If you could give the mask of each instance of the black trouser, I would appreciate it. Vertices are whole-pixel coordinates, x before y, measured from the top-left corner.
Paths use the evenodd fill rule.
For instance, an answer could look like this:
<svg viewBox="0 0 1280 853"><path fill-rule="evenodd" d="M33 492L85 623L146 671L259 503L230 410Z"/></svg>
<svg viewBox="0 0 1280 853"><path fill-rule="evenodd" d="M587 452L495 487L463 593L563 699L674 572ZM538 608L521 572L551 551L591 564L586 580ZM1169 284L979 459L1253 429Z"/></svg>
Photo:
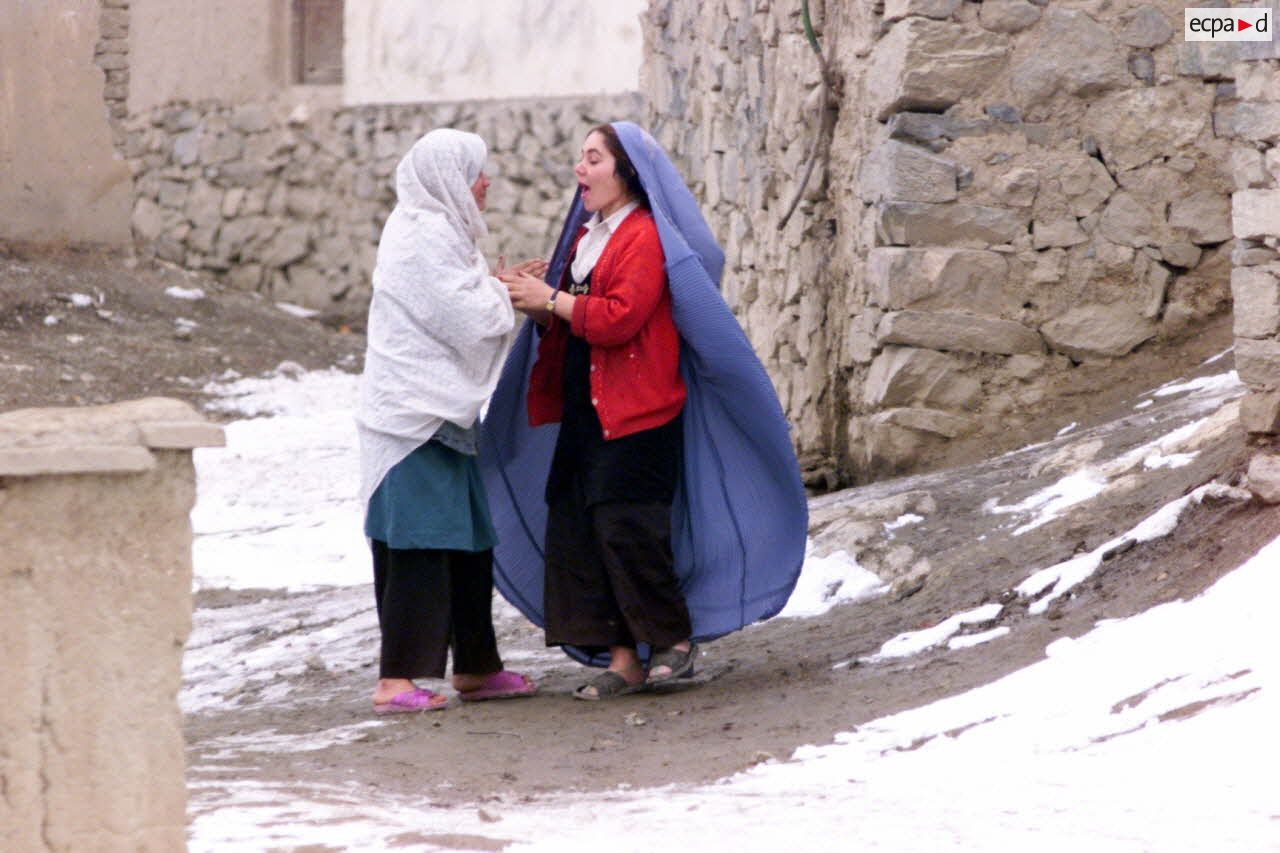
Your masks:
<svg viewBox="0 0 1280 853"><path fill-rule="evenodd" d="M586 507L579 477L578 482L563 491L549 506L545 553L546 563L544 602L547 645L567 644L597 650L611 646L634 647L638 641L662 650L691 637L690 617L673 570L670 530L671 506L664 503L603 503Z"/></svg>
<svg viewBox="0 0 1280 853"><path fill-rule="evenodd" d="M444 677L448 649L452 649L454 674L488 674L502 669L492 622L492 549L478 552L434 550L402 550L389 548L384 542L372 540L375 594L381 635L380 678Z"/></svg>

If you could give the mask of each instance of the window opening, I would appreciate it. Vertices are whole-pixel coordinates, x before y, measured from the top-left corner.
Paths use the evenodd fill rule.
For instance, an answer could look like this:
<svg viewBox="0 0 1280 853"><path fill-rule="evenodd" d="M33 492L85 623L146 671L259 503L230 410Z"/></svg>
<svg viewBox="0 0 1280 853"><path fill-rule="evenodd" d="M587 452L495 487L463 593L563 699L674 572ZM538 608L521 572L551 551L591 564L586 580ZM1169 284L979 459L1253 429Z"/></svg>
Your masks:
<svg viewBox="0 0 1280 853"><path fill-rule="evenodd" d="M343 77L343 0L293 0L293 38L294 83L310 85L324 85L341 84Z"/></svg>

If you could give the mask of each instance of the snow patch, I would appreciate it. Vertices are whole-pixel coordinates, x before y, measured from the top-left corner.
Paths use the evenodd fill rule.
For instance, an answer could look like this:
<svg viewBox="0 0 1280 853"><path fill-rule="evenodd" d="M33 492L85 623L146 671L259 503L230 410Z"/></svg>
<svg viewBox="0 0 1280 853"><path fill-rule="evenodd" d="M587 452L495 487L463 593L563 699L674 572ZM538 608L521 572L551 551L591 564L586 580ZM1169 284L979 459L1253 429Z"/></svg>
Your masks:
<svg viewBox="0 0 1280 853"><path fill-rule="evenodd" d="M1044 613L1052 602L1092 575L1102 563L1104 555L1131 540L1136 544L1168 536L1175 528L1181 515L1191 503L1199 504L1206 497L1235 500L1249 500L1251 496L1249 492L1222 484L1210 483L1162 507L1126 533L1112 539L1089 552L1035 572L1015 589L1019 595L1028 598L1036 598L1028 608L1032 614Z"/></svg>
<svg viewBox="0 0 1280 853"><path fill-rule="evenodd" d="M182 300L193 301L198 301L204 299L206 295L205 291L200 288L186 288L174 285L166 288L164 292L169 297Z"/></svg>
<svg viewBox="0 0 1280 853"><path fill-rule="evenodd" d="M784 618L813 617L826 612L838 604L862 600L883 593L887 588L878 576L862 567L843 549L826 556L817 556L807 553L798 582L785 607L778 615ZM807 551L812 552L812 542L807 544Z"/></svg>
<svg viewBox="0 0 1280 853"><path fill-rule="evenodd" d="M899 634L883 644L879 652L865 659L871 663L913 655L925 650L942 644L965 627L992 621L1000 615L1003 606L996 603L989 603L953 616L928 629Z"/></svg>
<svg viewBox="0 0 1280 853"><path fill-rule="evenodd" d="M995 498L988 500L983 507L985 511L998 514L1038 512L1037 517L1015 529L1012 535L1017 536L1050 522L1070 507L1091 499L1101 493L1107 485L1107 480L1097 469L1085 468L1071 473L1057 482L1029 496L1016 504L1001 506Z"/></svg>
<svg viewBox="0 0 1280 853"><path fill-rule="evenodd" d="M284 302L277 302L275 306L285 313L295 317L306 319L315 317L320 315L320 311L299 306L292 303Z"/></svg>

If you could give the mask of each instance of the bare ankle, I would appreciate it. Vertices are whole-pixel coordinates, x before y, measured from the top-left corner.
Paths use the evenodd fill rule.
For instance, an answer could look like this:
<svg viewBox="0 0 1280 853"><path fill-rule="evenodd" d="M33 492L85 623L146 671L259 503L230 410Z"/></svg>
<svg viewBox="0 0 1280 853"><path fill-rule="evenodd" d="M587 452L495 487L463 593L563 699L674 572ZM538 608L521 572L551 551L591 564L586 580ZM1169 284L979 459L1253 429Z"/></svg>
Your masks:
<svg viewBox="0 0 1280 853"><path fill-rule="evenodd" d="M373 694L374 703L384 702L402 693L414 690L416 686L412 680L400 678L383 678L378 681Z"/></svg>

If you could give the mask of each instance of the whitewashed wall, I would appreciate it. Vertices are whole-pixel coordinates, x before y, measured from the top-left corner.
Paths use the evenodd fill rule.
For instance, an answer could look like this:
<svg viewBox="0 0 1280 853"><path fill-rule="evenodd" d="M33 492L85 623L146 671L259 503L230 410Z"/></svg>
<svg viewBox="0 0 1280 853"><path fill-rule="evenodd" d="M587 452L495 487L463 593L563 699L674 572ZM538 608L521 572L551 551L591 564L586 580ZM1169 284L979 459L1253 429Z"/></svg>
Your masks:
<svg viewBox="0 0 1280 853"><path fill-rule="evenodd" d="M607 2L564 2L560 0L441 0L425 3L416 0L367 0L346 4L344 101L349 105L510 98L574 96L630 92L638 89L643 43L640 16L648 4L643 0L611 0Z"/></svg>

